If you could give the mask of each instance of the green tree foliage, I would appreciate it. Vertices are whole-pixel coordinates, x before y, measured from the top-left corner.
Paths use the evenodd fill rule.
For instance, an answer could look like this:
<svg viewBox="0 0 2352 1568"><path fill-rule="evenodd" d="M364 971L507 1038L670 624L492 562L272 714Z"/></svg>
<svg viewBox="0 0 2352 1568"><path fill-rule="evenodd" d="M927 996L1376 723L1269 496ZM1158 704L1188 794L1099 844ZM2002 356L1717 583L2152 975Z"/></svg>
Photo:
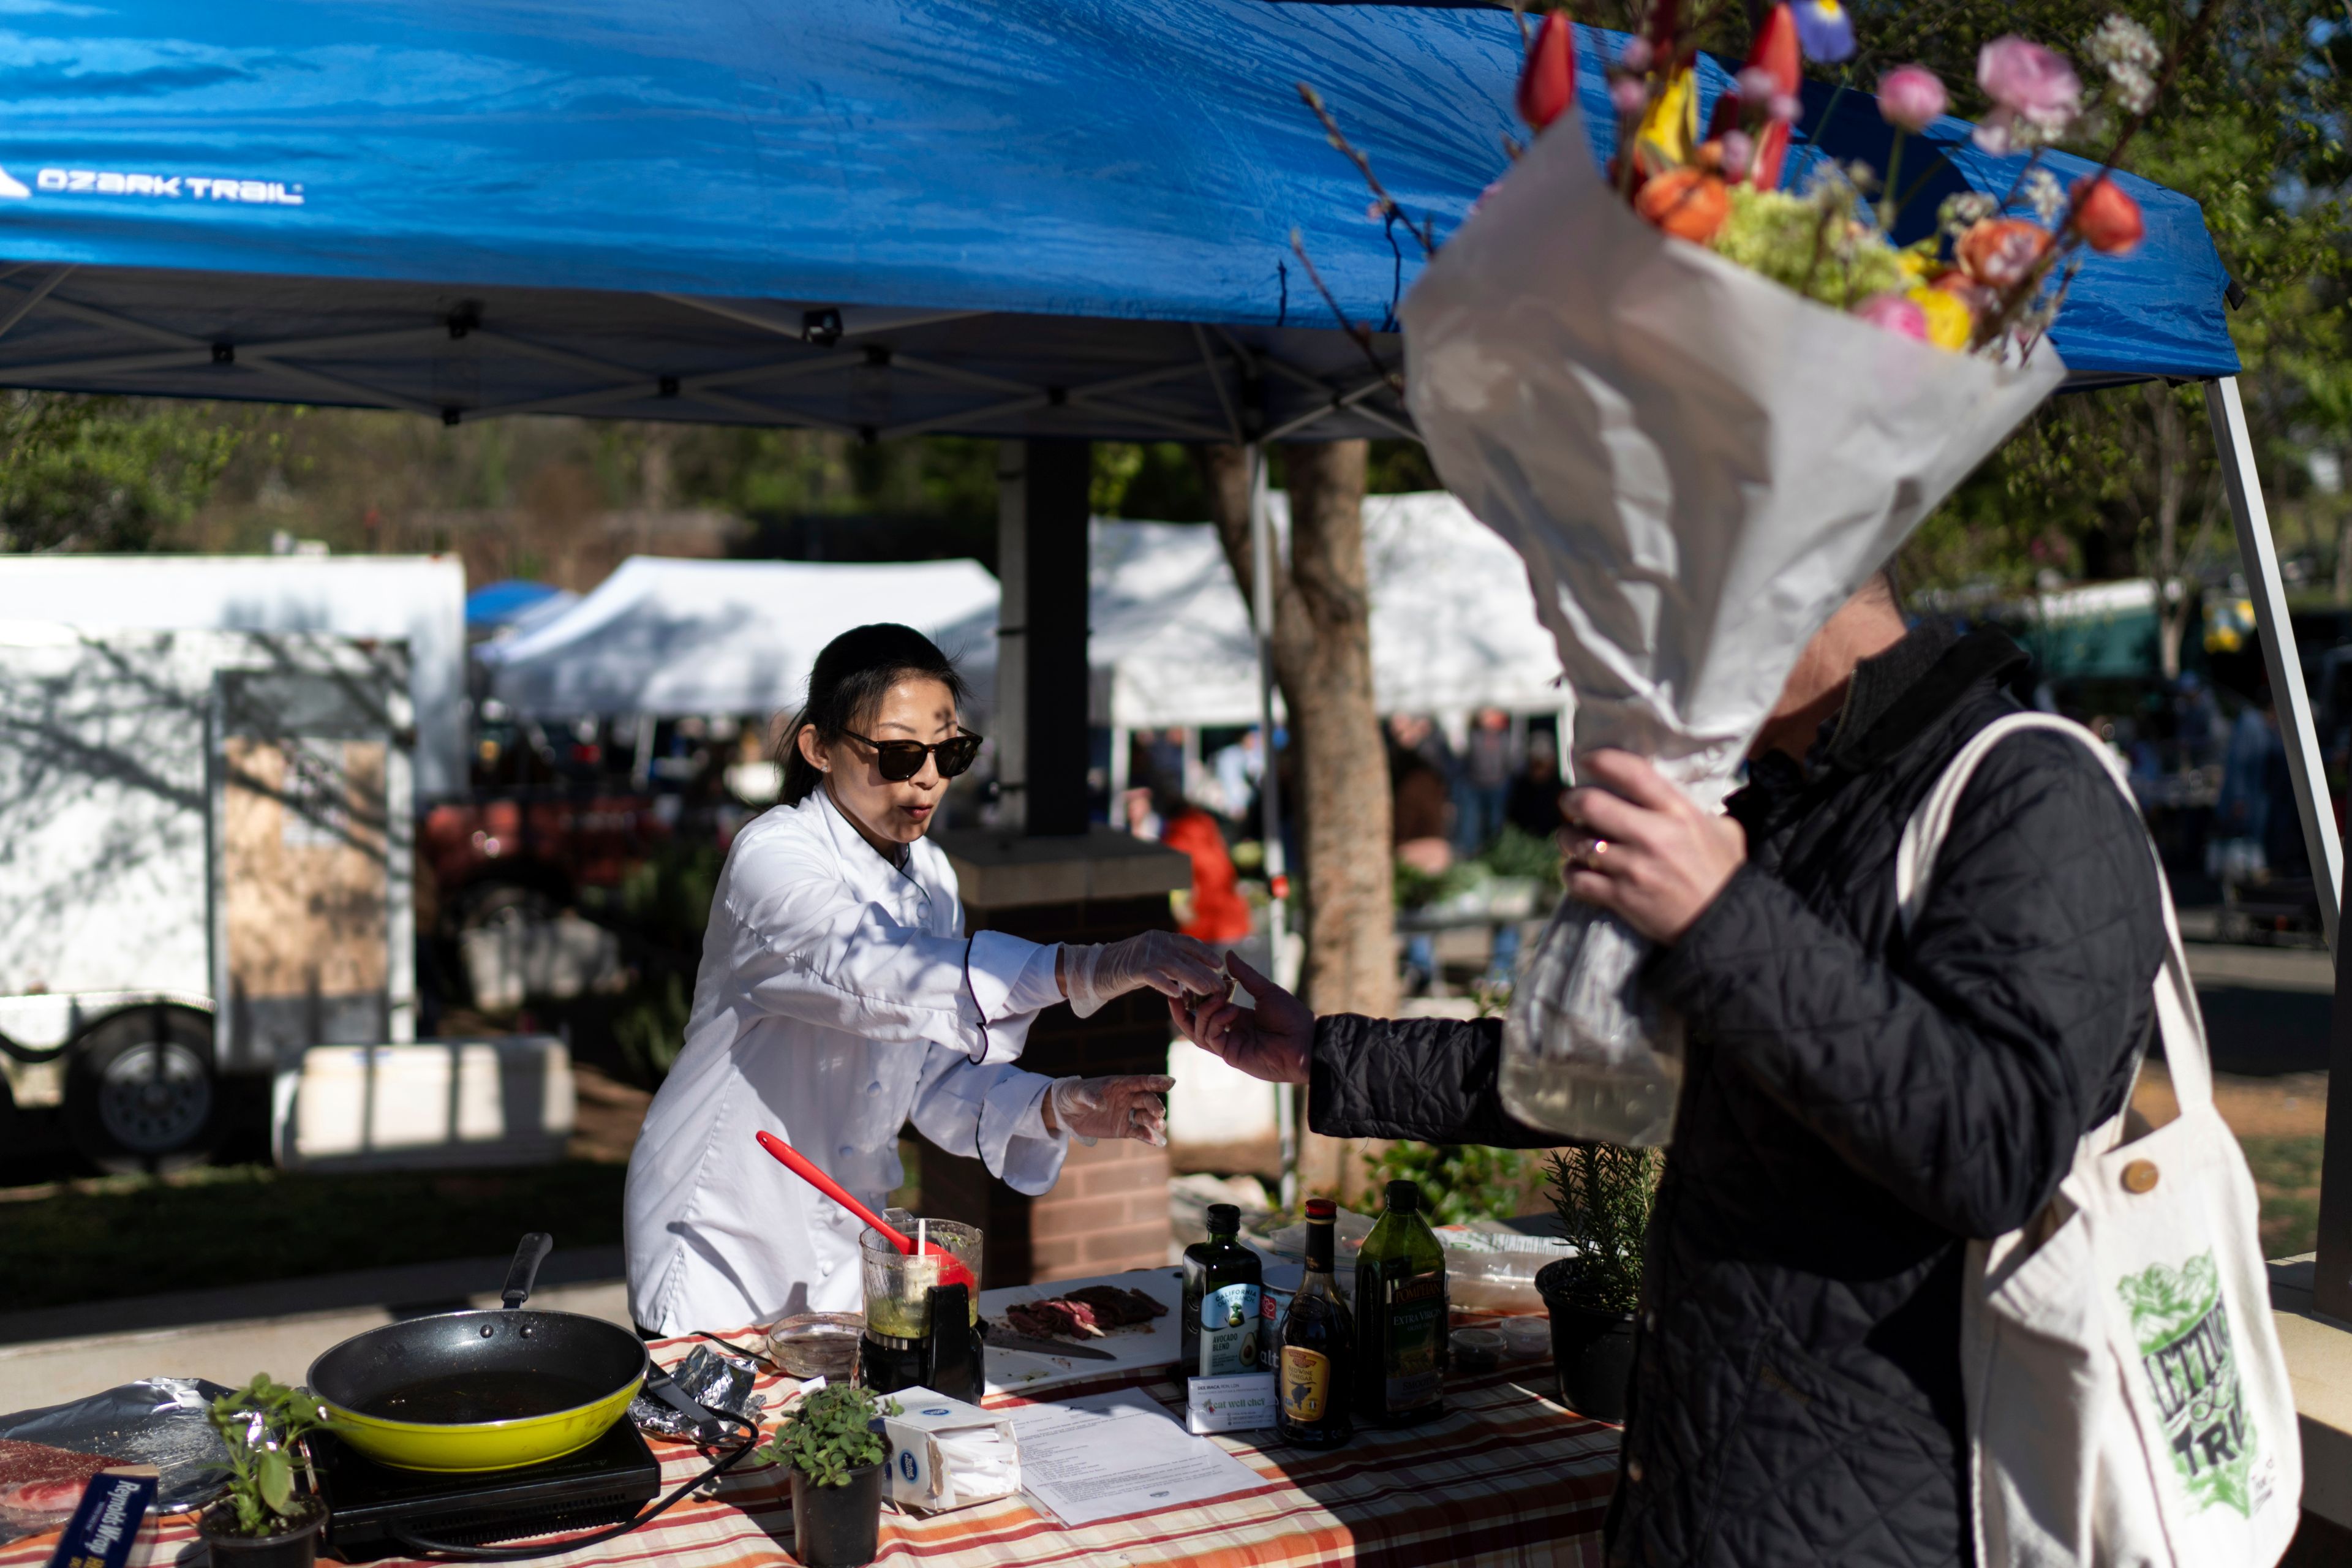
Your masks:
<svg viewBox="0 0 2352 1568"><path fill-rule="evenodd" d="M1514 1151L1478 1146L1435 1145L1399 1141L1390 1144L1368 1165L1367 1181L1375 1192L1392 1180L1412 1180L1421 1187L1426 1212L1434 1225L1455 1225L1484 1218L1509 1218L1518 1211L1528 1172L1526 1156Z"/></svg>
<svg viewBox="0 0 2352 1568"><path fill-rule="evenodd" d="M2299 453L2352 439L2352 359L2347 356L2352 251L2346 244L2347 117L2352 110L2352 16L2332 0L2268 0L2228 5L2180 72L2124 160L2127 168L2199 200L2226 269L2245 292L2230 325L2246 370L2242 388L2272 505L2311 542L2334 512L2311 492ZM2192 578L2225 568L2234 556L2201 398L2196 390L2121 387L2057 398L1923 527L1905 563L1912 583L2020 586L2046 569L2063 576ZM1863 48L1852 73L1859 86L1907 59L1930 64L1955 89L1957 112L1979 110L1973 53L1984 39L2018 32L2084 58L2078 42L2113 11L2135 17L2166 41L2179 36L2189 18L2181 6L2139 0L1958 0L1935 5L1864 0L1853 7ZM2084 136L2070 147L2095 156L2103 143Z"/></svg>
<svg viewBox="0 0 2352 1568"><path fill-rule="evenodd" d="M18 391L0 401L0 552L140 551L153 547L191 518L243 441L243 423L234 415L209 405Z"/></svg>

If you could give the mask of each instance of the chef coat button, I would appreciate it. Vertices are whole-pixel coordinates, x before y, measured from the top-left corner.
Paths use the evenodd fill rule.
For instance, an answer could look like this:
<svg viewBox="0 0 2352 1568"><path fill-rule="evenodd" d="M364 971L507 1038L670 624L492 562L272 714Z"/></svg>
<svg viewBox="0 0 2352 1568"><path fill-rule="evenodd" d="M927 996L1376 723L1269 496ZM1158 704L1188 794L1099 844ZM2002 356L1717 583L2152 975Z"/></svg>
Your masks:
<svg viewBox="0 0 2352 1568"><path fill-rule="evenodd" d="M1626 1475L1629 1481L1638 1484L1643 1480L1644 1472L1643 1465L1638 1458L1628 1460L1626 1467Z"/></svg>
<svg viewBox="0 0 2352 1568"><path fill-rule="evenodd" d="M825 1261L820 1264L820 1272L822 1277L829 1277L835 1270L835 1264L831 1261Z"/></svg>
<svg viewBox="0 0 2352 1568"><path fill-rule="evenodd" d="M866 1092L870 1095L879 1095L882 1091L883 1085L878 1081L869 1083Z"/></svg>
<svg viewBox="0 0 2352 1568"><path fill-rule="evenodd" d="M844 1158L851 1157L855 1152L854 1146L843 1145L837 1149L838 1155Z"/></svg>

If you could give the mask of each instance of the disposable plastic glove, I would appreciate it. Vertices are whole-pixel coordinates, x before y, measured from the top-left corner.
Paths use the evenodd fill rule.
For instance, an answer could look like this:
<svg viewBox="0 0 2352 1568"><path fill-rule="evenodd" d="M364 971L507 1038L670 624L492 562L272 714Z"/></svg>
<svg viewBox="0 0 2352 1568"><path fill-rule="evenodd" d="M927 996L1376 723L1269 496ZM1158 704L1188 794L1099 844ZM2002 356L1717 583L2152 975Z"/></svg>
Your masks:
<svg viewBox="0 0 2352 1568"><path fill-rule="evenodd" d="M1068 1077L1055 1080L1048 1093L1057 1125L1091 1147L1098 1138L1129 1138L1165 1147L1165 1107L1159 1096L1173 1087L1173 1079L1158 1074L1090 1078Z"/></svg>
<svg viewBox="0 0 2352 1568"><path fill-rule="evenodd" d="M1120 994L1147 986L1166 995L1224 994L1229 988L1218 954L1200 941L1173 932L1152 931L1110 944L1062 944L1060 969L1064 993L1077 1017L1087 1017Z"/></svg>

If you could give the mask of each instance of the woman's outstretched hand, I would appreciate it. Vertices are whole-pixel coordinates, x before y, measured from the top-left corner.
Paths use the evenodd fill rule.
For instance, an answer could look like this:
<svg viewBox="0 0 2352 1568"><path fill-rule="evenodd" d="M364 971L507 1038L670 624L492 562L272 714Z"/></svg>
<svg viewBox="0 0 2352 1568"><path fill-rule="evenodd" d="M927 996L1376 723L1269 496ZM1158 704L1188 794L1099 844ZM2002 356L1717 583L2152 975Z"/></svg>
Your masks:
<svg viewBox="0 0 2352 1568"><path fill-rule="evenodd" d="M1115 997L1146 986L1175 998L1187 991L1201 993L1213 990L1222 981L1216 953L1202 942L1173 931L1149 931L1126 940L1106 944L1062 943L1056 959L1057 977L1076 1016L1086 1018Z"/></svg>
<svg viewBox="0 0 2352 1568"><path fill-rule="evenodd" d="M1309 1080L1315 1023L1313 1013L1294 995L1228 952L1224 966L1255 1002L1255 1010L1242 1007L1222 995L1212 996L1194 1010L1181 996L1170 1000L1171 1019L1186 1038L1254 1078L1276 1083L1307 1084Z"/></svg>

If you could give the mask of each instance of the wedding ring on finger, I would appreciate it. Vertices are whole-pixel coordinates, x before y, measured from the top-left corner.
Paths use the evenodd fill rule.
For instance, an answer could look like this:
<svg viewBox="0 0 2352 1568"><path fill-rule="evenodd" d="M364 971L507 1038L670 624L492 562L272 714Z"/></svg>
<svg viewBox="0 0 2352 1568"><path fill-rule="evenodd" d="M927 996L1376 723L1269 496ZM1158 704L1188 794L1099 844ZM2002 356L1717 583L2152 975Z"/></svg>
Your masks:
<svg viewBox="0 0 2352 1568"><path fill-rule="evenodd" d="M1598 870L1609 847L1608 841L1596 836L1588 838L1570 851L1569 858L1571 863L1582 870Z"/></svg>

